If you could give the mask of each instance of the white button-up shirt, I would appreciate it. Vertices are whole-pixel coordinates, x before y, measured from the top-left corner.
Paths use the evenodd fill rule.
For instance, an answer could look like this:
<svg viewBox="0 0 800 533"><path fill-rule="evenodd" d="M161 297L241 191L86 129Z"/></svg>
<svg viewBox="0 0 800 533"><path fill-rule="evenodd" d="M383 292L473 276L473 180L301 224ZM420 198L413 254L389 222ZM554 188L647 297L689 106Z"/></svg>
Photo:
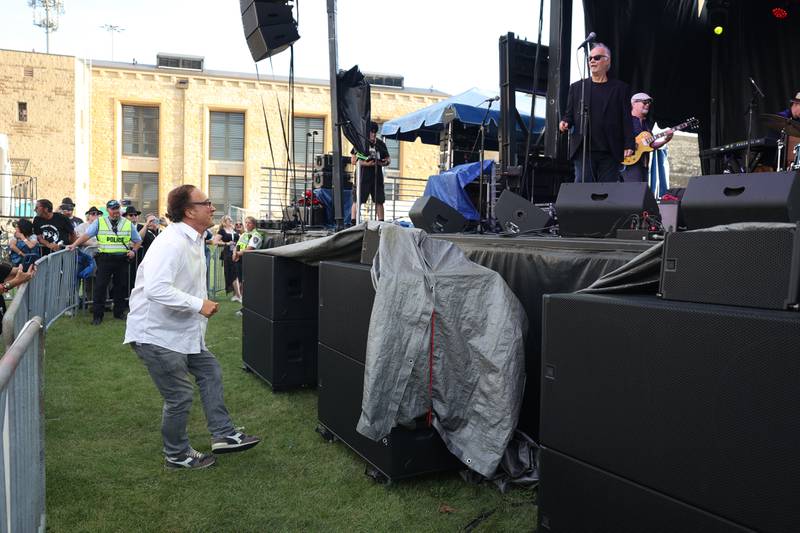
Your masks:
<svg viewBox="0 0 800 533"><path fill-rule="evenodd" d="M207 296L206 279L206 267L203 237L187 224L180 222L170 225L158 235L151 245L137 271L135 287L130 295L125 338L124 343L136 342L155 345L184 354L199 353L206 348L204 339L208 319L199 314L204 300Z"/></svg>

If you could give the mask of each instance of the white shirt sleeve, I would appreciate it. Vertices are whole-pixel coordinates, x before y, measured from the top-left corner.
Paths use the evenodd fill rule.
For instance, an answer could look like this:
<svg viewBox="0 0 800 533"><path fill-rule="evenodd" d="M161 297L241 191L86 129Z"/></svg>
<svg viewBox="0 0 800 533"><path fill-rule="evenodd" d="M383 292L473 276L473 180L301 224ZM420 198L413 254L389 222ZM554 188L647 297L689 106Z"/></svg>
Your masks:
<svg viewBox="0 0 800 533"><path fill-rule="evenodd" d="M248 242L248 249L256 249L256 250L261 248L262 240L262 235L258 232L253 232Z"/></svg>

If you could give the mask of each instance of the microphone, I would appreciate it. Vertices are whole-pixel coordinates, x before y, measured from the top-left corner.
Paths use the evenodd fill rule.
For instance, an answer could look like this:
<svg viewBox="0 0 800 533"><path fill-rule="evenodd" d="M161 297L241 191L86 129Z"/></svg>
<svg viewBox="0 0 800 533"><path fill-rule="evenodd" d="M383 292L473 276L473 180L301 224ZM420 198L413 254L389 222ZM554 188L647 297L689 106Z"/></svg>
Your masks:
<svg viewBox="0 0 800 533"><path fill-rule="evenodd" d="M764 94L756 83L752 77L748 78L753 88L760 98L765 98Z"/></svg>
<svg viewBox="0 0 800 533"><path fill-rule="evenodd" d="M500 96L499 95L497 96L485 99L482 103L492 102L494 101L498 101L500 100Z"/></svg>
<svg viewBox="0 0 800 533"><path fill-rule="evenodd" d="M581 49L582 48L591 42L595 40L597 36L595 32L590 32L592 33L589 33L585 40L577 47L577 49Z"/></svg>

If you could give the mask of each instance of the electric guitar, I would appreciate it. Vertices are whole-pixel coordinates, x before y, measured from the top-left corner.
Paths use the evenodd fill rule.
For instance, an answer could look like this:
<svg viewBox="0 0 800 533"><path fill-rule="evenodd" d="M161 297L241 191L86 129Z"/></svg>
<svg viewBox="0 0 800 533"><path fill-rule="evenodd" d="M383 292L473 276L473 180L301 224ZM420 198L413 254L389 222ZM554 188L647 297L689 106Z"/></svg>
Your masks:
<svg viewBox="0 0 800 533"><path fill-rule="evenodd" d="M636 164L644 153L653 151L652 144L657 140L667 135L669 129L658 134L653 135L645 131L641 132L636 138L636 148L634 154L628 157L624 158L622 164L628 166ZM699 120L692 116L684 122L671 128L673 131L680 131L686 129L692 129L699 126Z"/></svg>

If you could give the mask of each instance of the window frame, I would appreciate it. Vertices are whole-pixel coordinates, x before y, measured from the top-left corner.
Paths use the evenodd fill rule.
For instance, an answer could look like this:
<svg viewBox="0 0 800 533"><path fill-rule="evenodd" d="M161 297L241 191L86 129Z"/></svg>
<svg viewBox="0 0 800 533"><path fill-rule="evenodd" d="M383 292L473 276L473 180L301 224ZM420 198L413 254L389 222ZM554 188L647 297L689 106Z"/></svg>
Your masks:
<svg viewBox="0 0 800 533"><path fill-rule="evenodd" d="M215 161L244 162L245 156L246 128L246 111L213 110L209 110L209 121L208 134L209 138L208 149L208 160ZM235 147L232 141L237 138L232 135L232 128L240 125L233 122L231 118L235 115L241 116L241 157L238 152L239 148ZM221 136L215 134L215 124L224 126L224 134ZM222 149L222 153L218 152L220 144L215 144L215 139L221 139ZM225 116L224 122L215 121L215 116Z"/></svg>
<svg viewBox="0 0 800 533"><path fill-rule="evenodd" d="M135 157L158 158L160 153L160 106L156 105L123 104L121 106L121 133L122 155L126 157ZM126 130L126 108L134 110L133 121L133 129ZM145 110L155 110L155 117L142 116ZM147 122L155 120L155 131L147 129ZM126 131L133 140L126 142ZM147 142L149 136L154 136L151 140Z"/></svg>
<svg viewBox="0 0 800 533"><path fill-rule="evenodd" d="M245 180L243 175L223 174L208 174L208 195L216 210L214 214L214 222L218 223L221 218L227 213L229 207L234 206L244 208L245 192ZM231 178L239 178L241 181L241 205L237 205L232 202L229 191L229 183ZM213 193L212 182L215 178L223 178L224 182L223 188L224 192L224 199L221 203L212 197ZM222 209L216 209L222 203Z"/></svg>
<svg viewBox="0 0 800 533"><path fill-rule="evenodd" d="M130 199L135 207L143 213L159 213L160 193L160 177L158 172L136 171L122 171L121 176L121 195L123 199ZM131 175L137 175L137 182L134 186L138 186L139 192L138 198L130 195L126 194L126 177ZM144 193L146 187L155 185L155 189L154 200L148 200L155 203L154 208L151 204L149 208L145 206ZM155 179L147 184L142 180L146 177Z"/></svg>

